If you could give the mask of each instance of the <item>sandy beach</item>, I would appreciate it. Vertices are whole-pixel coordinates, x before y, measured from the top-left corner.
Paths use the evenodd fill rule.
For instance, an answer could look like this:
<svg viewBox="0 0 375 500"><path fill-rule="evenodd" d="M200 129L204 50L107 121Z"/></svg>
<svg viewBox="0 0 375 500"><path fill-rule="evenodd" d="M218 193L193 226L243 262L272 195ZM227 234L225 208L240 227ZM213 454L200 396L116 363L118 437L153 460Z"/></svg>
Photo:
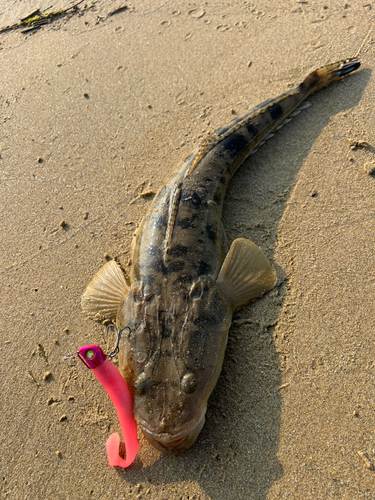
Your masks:
<svg viewBox="0 0 375 500"><path fill-rule="evenodd" d="M83 4L35 30L15 29L0 33L0 101L3 125L0 140L1 301L0 312L1 400L1 499L281 500L375 499L375 251L375 86L372 72L375 62L375 3L307 1L209 2L99 0ZM234 314L222 373L209 402L206 424L193 448L176 457L163 456L140 435L140 449L134 464L127 470L109 468L104 445L110 433L120 431L116 413L108 397L91 372L76 359L63 361L63 356L89 343L108 348L104 325L85 319L79 301L88 283L107 259L115 258L128 271L132 237L155 194L176 168L211 132L265 100L299 83L309 72L327 63L356 55L362 61L360 70L309 98L310 105L244 163L229 186L222 218L229 242L244 236L260 246L277 269L278 283L272 291ZM71 6L63 0L0 1L0 28L12 25L36 10L51 12Z"/></svg>

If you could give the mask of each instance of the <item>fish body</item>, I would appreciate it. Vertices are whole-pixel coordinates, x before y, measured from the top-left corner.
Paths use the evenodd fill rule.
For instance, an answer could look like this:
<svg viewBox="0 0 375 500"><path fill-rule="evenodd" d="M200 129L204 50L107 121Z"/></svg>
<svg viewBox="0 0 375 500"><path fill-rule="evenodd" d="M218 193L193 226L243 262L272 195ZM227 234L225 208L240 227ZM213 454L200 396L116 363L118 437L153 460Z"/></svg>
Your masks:
<svg viewBox="0 0 375 500"><path fill-rule="evenodd" d="M234 173L247 157L300 106L307 97L326 85L357 69L360 63L353 58L320 68L309 75L301 84L273 99L268 100L214 133L190 156L156 196L148 213L135 234L133 245L132 267L128 285L120 268L114 261L106 263L88 286L82 298L83 311L90 316L98 315L116 322L118 328L125 328L120 347L120 370L132 392L135 418L152 445L167 454L175 454L188 448L193 444L204 424L207 402L220 374L233 311L273 288L276 281L276 273L261 250L251 242L241 238L234 241L228 253L225 245L221 217L225 192Z"/></svg>

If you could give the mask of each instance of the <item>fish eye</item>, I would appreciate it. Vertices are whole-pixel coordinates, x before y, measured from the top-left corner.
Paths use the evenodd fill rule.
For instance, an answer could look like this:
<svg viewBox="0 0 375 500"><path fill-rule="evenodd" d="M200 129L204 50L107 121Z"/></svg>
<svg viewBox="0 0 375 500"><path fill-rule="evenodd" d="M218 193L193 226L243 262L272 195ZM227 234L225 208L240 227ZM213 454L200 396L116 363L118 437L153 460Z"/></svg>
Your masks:
<svg viewBox="0 0 375 500"><path fill-rule="evenodd" d="M137 379L134 384L134 387L138 394L142 396L148 392L150 387L150 383L147 377L143 372Z"/></svg>
<svg viewBox="0 0 375 500"><path fill-rule="evenodd" d="M197 388L198 384L198 383L194 374L190 372L184 375L181 381L181 386L184 392L190 394L195 392Z"/></svg>

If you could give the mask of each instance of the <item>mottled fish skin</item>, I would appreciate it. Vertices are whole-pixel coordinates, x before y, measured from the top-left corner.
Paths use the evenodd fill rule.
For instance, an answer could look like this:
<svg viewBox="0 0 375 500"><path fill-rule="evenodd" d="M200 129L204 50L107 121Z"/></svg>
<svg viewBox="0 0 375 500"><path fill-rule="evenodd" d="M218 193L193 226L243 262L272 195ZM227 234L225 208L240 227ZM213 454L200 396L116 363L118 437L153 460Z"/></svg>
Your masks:
<svg viewBox="0 0 375 500"><path fill-rule="evenodd" d="M228 249L224 248L221 215L225 193L232 176L245 159L310 95L326 85L357 69L361 63L353 59L328 65L313 72L299 85L275 98L268 100L216 132L191 155L156 196L152 206L135 235L130 280L131 285L118 310L116 321L118 328L128 326L131 332L124 336L120 348L120 370L134 392L134 416L150 442L164 453L173 454L184 450L193 444L203 426L208 399L217 381L221 369L233 310L255 297L244 300L230 299L231 292L219 283L225 279L218 278ZM273 287L274 275L270 283L258 295Z"/></svg>

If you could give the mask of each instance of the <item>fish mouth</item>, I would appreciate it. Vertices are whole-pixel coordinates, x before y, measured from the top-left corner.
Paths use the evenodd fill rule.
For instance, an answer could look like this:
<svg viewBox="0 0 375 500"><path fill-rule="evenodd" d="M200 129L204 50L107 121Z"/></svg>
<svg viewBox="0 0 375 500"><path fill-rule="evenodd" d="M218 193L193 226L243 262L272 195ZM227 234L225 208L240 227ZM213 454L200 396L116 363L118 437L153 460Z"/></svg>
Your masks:
<svg viewBox="0 0 375 500"><path fill-rule="evenodd" d="M166 434L154 434L141 426L141 428L146 438L153 446L164 454L173 455L180 453L184 451L194 444L205 422L205 417L203 417L201 421L195 426L182 435L181 434L177 437Z"/></svg>

